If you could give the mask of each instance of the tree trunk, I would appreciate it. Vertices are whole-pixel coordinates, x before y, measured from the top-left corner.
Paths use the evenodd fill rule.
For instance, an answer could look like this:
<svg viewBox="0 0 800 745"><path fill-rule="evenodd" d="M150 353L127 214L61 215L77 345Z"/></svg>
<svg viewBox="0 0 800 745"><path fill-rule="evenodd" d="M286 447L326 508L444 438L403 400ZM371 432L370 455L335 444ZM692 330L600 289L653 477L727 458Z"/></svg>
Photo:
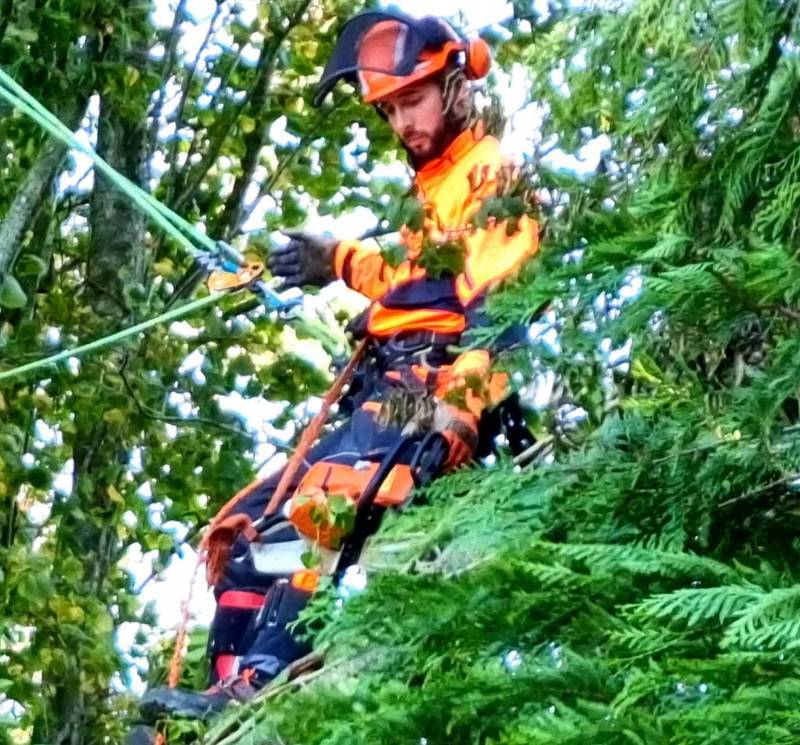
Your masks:
<svg viewBox="0 0 800 745"><path fill-rule="evenodd" d="M96 174L90 212L91 235L87 266L88 300L97 318L102 319L104 330L109 332L132 320L137 291L143 286L147 265L147 221L140 209L103 175ZM101 420L86 431L77 433L74 452L76 485L73 498L77 500L83 514L101 514L110 508L107 487L122 479L125 459L125 445ZM123 112L118 103L103 96L98 126L98 153L120 173L139 185L144 184L147 159L146 145L148 132L146 119L133 120ZM80 521L67 514L59 529L84 557L85 587L95 598L104 599L107 590L106 581L116 553L117 538L113 523L98 519ZM55 742L61 745L84 745L86 734L86 722L90 715L85 709L80 687L82 664L80 659L73 659L71 679L62 681L54 698L59 720L65 722Z"/></svg>
<svg viewBox="0 0 800 745"><path fill-rule="evenodd" d="M143 282L146 274L146 218L136 205L104 176L97 174L91 205L91 240L87 271L89 287L94 294L90 302L99 317L118 320L131 312L129 291ZM98 153L122 174L139 185L144 183L145 159L144 155L147 132L146 121L132 122L119 114L114 103L104 98L101 105L98 136Z"/></svg>

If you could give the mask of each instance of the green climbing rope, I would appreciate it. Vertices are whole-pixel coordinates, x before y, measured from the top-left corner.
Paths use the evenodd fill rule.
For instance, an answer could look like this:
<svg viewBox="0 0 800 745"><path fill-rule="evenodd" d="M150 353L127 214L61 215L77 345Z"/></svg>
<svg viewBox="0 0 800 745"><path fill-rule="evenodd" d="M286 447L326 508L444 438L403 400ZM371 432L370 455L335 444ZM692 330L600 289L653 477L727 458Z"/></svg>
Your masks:
<svg viewBox="0 0 800 745"><path fill-rule="evenodd" d="M53 137L68 147L76 150L90 158L98 171L127 196L157 225L176 241L193 257L197 257L204 249L210 253L223 255L240 265L244 263L244 257L232 247L222 242L217 242L117 171L95 152L93 148L78 139L73 132L40 102L0 68L0 97L33 120ZM88 352L112 345L161 323L179 318L218 300L223 294L215 293L205 298L191 302L127 329L78 347L0 373L0 382L8 380ZM332 354L341 349L341 340L315 324L307 323L307 331L321 342ZM268 297L274 294L264 283L259 283L261 293Z"/></svg>
<svg viewBox="0 0 800 745"><path fill-rule="evenodd" d="M230 246L216 242L182 217L118 172L85 143L80 141L57 117L0 68L0 97L28 116L52 136L67 146L79 151L91 159L98 170L121 191L131 198L150 219L178 242L191 255L197 255L199 245L213 253L222 252L238 263L242 263L243 257Z"/></svg>
<svg viewBox="0 0 800 745"><path fill-rule="evenodd" d="M57 140L89 157L100 172L123 193L127 195L150 219L176 241L192 256L197 256L202 247L213 253L224 253L239 264L243 260L240 254L225 244L218 244L193 225L118 172L85 143L80 141L59 119L4 71L0 68L0 96L17 109L28 116ZM180 318L208 305L215 303L222 297L223 293L213 293L206 297L186 304L128 328L94 341L6 371L0 371L0 381L7 381L56 364L67 359L118 343L160 324Z"/></svg>
<svg viewBox="0 0 800 745"><path fill-rule="evenodd" d="M83 354L116 344L162 323L173 321L188 315L195 311L219 301L225 293L213 293L205 297L185 304L153 318L81 346L63 351L48 357L34 361L6 371L0 371L0 382L6 381L19 377L36 370L51 366L73 357L78 357Z"/></svg>

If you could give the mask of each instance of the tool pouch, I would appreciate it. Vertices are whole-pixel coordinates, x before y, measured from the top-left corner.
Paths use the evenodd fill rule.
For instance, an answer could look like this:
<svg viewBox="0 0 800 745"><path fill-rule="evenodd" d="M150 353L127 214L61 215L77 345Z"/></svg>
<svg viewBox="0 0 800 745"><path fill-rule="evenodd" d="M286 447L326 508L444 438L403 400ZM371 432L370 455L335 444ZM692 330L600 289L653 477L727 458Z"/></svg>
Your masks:
<svg viewBox="0 0 800 745"><path fill-rule="evenodd" d="M300 534L312 540L324 548L337 550L343 540L352 530L361 496L380 466L378 462L360 461L353 466L326 462L315 463L304 476L288 506L288 518ZM400 507L406 503L414 486L412 471L408 465L400 464L394 466L380 486L374 503L381 507Z"/></svg>

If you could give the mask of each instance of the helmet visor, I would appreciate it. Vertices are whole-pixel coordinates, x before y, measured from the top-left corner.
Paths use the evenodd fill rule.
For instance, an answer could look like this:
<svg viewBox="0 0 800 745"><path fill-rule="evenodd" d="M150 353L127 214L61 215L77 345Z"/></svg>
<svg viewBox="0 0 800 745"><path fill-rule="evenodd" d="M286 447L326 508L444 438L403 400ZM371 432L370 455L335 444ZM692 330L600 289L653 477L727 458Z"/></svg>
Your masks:
<svg viewBox="0 0 800 745"><path fill-rule="evenodd" d="M421 52L427 47L440 46L451 40L443 27L440 32L442 38L431 38L430 26L424 26L412 19L396 13L368 11L356 16L345 24L333 53L324 70L314 98L314 105L319 106L338 81L344 79L357 85L359 73L370 72L395 77L409 76L415 69Z"/></svg>

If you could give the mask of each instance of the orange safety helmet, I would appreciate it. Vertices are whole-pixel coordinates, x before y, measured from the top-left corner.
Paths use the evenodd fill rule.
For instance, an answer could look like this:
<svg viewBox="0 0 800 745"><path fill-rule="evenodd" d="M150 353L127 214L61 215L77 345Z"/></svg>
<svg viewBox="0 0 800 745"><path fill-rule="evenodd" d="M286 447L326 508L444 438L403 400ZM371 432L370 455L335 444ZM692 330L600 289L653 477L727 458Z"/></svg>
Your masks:
<svg viewBox="0 0 800 745"><path fill-rule="evenodd" d="M488 44L480 38L470 40L463 37L445 20L435 17L427 17L418 20L396 11L365 11L355 16L344 25L333 53L325 68L314 98L314 104L318 107L339 79L344 79L359 85L364 102L370 103L444 70L453 58L469 80L475 80L487 76L491 66L491 54Z"/></svg>

